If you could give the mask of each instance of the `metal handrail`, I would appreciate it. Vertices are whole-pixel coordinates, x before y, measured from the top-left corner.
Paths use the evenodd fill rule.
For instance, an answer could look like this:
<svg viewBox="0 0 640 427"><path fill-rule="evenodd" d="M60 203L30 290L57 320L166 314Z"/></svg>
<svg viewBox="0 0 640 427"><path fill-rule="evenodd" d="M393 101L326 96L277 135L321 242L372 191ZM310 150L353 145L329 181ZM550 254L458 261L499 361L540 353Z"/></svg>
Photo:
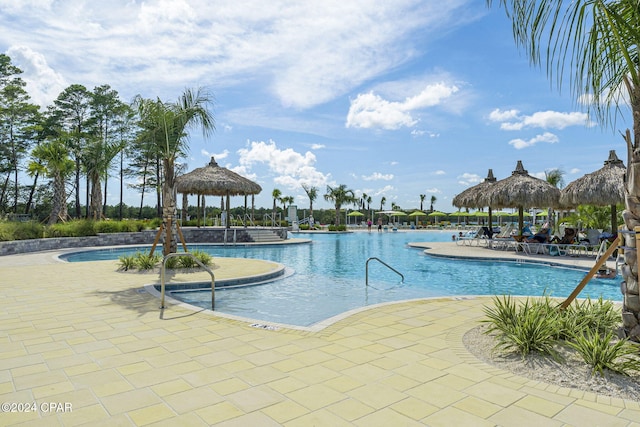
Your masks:
<svg viewBox="0 0 640 427"><path fill-rule="evenodd" d="M190 253L186 252L187 253L170 253L164 256L162 263L161 272L161 308L165 308L165 273L166 261L170 258L180 256L188 256L194 259L198 265L199 265L210 274L211 278L211 309L214 310L215 304L215 280L214 273L205 265L194 255Z"/></svg>
<svg viewBox="0 0 640 427"><path fill-rule="evenodd" d="M379 262L388 268L396 273L402 278L402 282L404 282L404 275L383 261L376 257L371 257L367 259L365 267L366 267L365 279L366 281L366 286L369 286L368 281L369 274L368 267L369 263L371 260L375 260Z"/></svg>

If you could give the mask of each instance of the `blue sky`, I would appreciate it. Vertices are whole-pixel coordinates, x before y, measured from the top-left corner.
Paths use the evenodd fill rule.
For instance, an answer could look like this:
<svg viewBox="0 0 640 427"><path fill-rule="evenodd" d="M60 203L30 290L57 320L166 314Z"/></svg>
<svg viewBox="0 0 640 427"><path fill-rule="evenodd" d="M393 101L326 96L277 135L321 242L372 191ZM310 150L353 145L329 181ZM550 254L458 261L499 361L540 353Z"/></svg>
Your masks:
<svg viewBox="0 0 640 427"><path fill-rule="evenodd" d="M274 187L293 199L299 209L307 209L309 203L301 183L319 187L319 196L313 207L330 208L323 198L327 187L343 184L357 193L372 196L372 207L379 208L382 197L406 210L420 207L420 194L437 199L433 208L447 212L456 211L450 201L458 193L482 180L490 167L498 179L508 177L519 159L532 176L544 177L545 171L558 168L565 172L565 184L600 168L613 148L626 163L626 148L619 133L631 125L623 116L615 129L606 129L589 122L582 106L573 102L567 86L560 92L552 87L543 70L535 69L514 44L510 22L500 8L487 9L483 0L416 1L307 1L112 0L106 3L87 0L0 0L0 47L21 69L34 103L48 106L67 85L79 83L89 88L108 83L127 102L137 95L174 101L186 87L207 87L215 97L216 133L205 141L198 131L192 131L189 157L185 159L189 170L205 165L213 155L220 164L259 182L264 191L255 199L258 206L271 207ZM124 202L137 206L140 196L129 190ZM110 185L109 204L118 203L117 185ZM232 205L243 205L242 198L233 198Z"/></svg>

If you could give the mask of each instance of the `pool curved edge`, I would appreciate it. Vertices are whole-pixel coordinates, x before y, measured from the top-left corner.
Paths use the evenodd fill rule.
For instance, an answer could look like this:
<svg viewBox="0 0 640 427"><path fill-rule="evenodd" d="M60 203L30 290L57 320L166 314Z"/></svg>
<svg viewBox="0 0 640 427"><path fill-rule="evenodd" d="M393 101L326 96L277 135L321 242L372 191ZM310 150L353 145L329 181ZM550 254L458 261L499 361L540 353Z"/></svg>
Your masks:
<svg viewBox="0 0 640 427"><path fill-rule="evenodd" d="M422 301L451 301L477 299L491 299L490 295L441 296L401 300L384 302L365 306L352 309L320 321L308 326L304 326L274 322L231 314L205 308L190 304L174 298L169 294L165 294L165 303L176 306L195 313L201 313L212 317L230 320L242 323L249 327L254 327L262 329L278 331L282 329L295 331L316 333L324 331L340 322L360 313L386 306L399 304L414 303ZM160 292L157 287L157 284L149 284L144 286L145 290L152 295L160 299Z"/></svg>

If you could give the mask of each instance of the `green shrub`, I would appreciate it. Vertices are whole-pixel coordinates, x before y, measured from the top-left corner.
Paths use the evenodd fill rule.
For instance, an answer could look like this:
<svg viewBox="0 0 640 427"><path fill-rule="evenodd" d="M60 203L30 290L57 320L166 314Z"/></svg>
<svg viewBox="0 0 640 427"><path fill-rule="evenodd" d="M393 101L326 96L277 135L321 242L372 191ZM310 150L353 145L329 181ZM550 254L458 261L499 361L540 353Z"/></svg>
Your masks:
<svg viewBox="0 0 640 427"><path fill-rule="evenodd" d="M208 253L204 251L199 250L195 250L191 252L203 265L207 266L211 265L212 261L212 256Z"/></svg>
<svg viewBox="0 0 640 427"><path fill-rule="evenodd" d="M549 298L531 300L528 298L518 306L510 295L502 298L494 297L495 308L485 307L485 312L489 320L484 321L490 324L487 333L498 332L496 348L508 351L514 351L524 357L533 352L551 356L557 359L557 353L553 347L558 341L559 311L551 305Z"/></svg>
<svg viewBox="0 0 640 427"><path fill-rule="evenodd" d="M137 260L135 255L123 255L119 257L119 269L126 271L135 268L137 264Z"/></svg>
<svg viewBox="0 0 640 427"><path fill-rule="evenodd" d="M168 269L175 269L179 267L179 258L177 257L169 257L165 262L165 267Z"/></svg>
<svg viewBox="0 0 640 427"><path fill-rule="evenodd" d="M488 318L482 321L489 324L486 334L495 333L497 342L496 348L521 354L524 357L533 351L558 358L554 346L564 343L577 351L591 368L593 374L598 373L602 376L606 370L628 375L632 371L640 371L640 349L626 340L615 340L614 331L619 324L620 314L611 301L605 301L601 298L594 302L589 299L575 302L565 310L561 310L548 296L533 300L527 299L517 304L511 296L493 297L494 306L483 309Z"/></svg>
<svg viewBox="0 0 640 427"><path fill-rule="evenodd" d="M155 268L159 264L161 260L161 256L157 254L151 255L144 253L139 252L135 254L136 260L136 265L138 269L143 270L149 270Z"/></svg>
<svg viewBox="0 0 640 427"><path fill-rule="evenodd" d="M122 231L123 226L121 222L117 221L97 221L94 226L96 233L117 233Z"/></svg>
<svg viewBox="0 0 640 427"><path fill-rule="evenodd" d="M40 238L43 237L44 226L35 221L29 221L27 222L6 222L0 223L0 241L23 240Z"/></svg>
<svg viewBox="0 0 640 427"><path fill-rule="evenodd" d="M571 305L561 312L560 323L560 338L565 339L570 339L575 335L576 331L593 331L599 334L604 334L615 329L620 324L620 312L615 307L612 301L604 301L601 296L594 302L590 299L582 300L575 300Z"/></svg>
<svg viewBox="0 0 640 427"><path fill-rule="evenodd" d="M189 256L182 256L178 257L178 263L179 267L184 268L192 268L199 267L199 266L193 257Z"/></svg>
<svg viewBox="0 0 640 427"><path fill-rule="evenodd" d="M573 340L568 342L568 345L577 350L584 360L592 369L592 374L598 373L603 377L605 369L625 375L629 375L633 371L640 371L640 360L638 357L638 348L627 340L619 340L614 343L614 335L612 331L603 334L590 330L585 330L581 333L575 334Z"/></svg>
<svg viewBox="0 0 640 427"><path fill-rule="evenodd" d="M45 233L46 237L76 237L95 236L96 233L93 220L75 220L67 222L54 224L47 227Z"/></svg>

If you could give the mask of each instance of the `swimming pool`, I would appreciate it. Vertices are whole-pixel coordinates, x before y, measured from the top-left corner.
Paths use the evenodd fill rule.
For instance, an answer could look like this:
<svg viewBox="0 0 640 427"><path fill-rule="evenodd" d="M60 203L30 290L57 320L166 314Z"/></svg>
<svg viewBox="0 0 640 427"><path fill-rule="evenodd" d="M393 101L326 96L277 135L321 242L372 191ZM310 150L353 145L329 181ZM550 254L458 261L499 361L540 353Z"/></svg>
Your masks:
<svg viewBox="0 0 640 427"><path fill-rule="evenodd" d="M451 260L427 256L419 249L407 247L407 243L421 241L447 241L451 239L451 232L432 231L380 233L374 231L343 234L306 234L313 242L309 244L257 246L231 246L189 245L219 257L243 257L275 261L295 270L294 275L262 285L230 289L216 289L216 311L259 320L302 326L308 326L349 310L379 303L426 297L476 295L527 295L538 296L546 293L556 297L567 297L585 275L585 271L525 263ZM622 301L618 280L596 280L589 282L579 297L603 298ZM64 256L69 262L102 259L116 259L124 253L133 253L135 249L122 248L115 250L99 250L75 253ZM206 289L202 291L172 292L173 297L204 308L210 308L211 291ZM365 262L370 257L377 257L405 275L405 281L401 282L396 274L379 263L369 263L369 287L365 286Z"/></svg>

